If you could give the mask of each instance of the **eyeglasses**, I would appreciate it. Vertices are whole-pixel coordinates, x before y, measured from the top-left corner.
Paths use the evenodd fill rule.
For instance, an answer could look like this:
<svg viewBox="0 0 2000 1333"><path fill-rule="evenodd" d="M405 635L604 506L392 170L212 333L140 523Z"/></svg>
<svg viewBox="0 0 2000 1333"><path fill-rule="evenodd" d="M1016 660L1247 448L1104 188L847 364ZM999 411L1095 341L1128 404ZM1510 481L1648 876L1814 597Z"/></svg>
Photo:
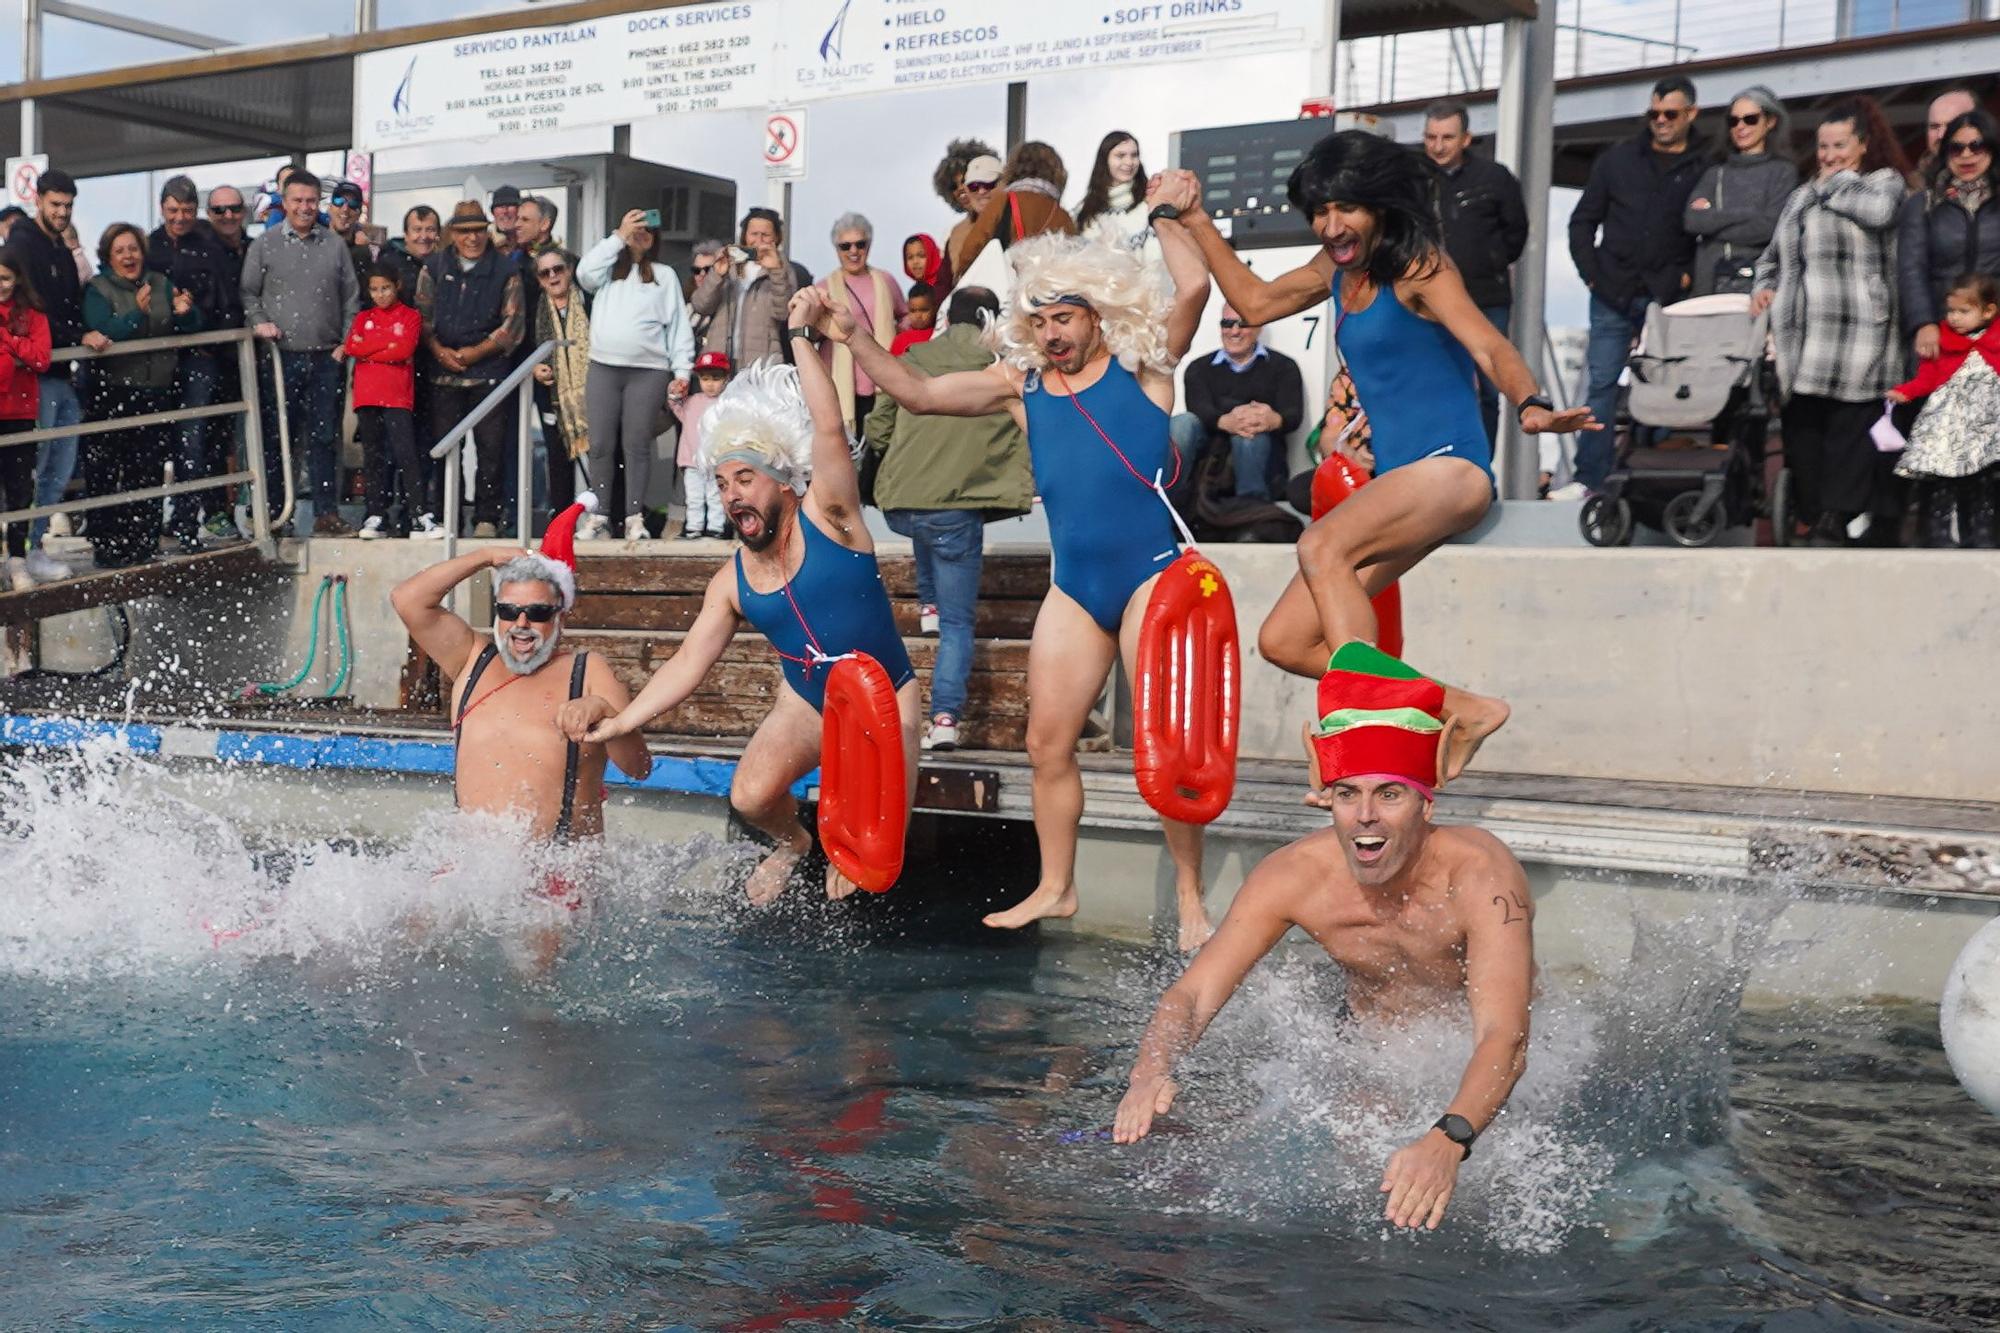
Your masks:
<svg viewBox="0 0 2000 1333"><path fill-rule="evenodd" d="M1949 145L1949 154L1954 157L1983 155L1990 152L1990 146L1987 141L1981 139L1972 141L1954 140Z"/></svg>
<svg viewBox="0 0 2000 1333"><path fill-rule="evenodd" d="M1649 121L1662 120L1672 123L1678 121L1686 113L1683 109L1669 108L1651 108L1645 114L1645 118Z"/></svg>
<svg viewBox="0 0 2000 1333"><path fill-rule="evenodd" d="M555 604L544 603L517 604L506 602L495 602L494 610L496 622L504 623L515 621L524 616L532 623L541 624L550 622L560 613L561 607Z"/></svg>
<svg viewBox="0 0 2000 1333"><path fill-rule="evenodd" d="M715 267L714 262L709 263L703 263L692 265L693 271L696 275L705 274Z"/></svg>
<svg viewBox="0 0 2000 1333"><path fill-rule="evenodd" d="M1240 319L1222 318L1219 322L1219 327L1223 330L1233 330L1250 327L1246 321Z"/></svg>
<svg viewBox="0 0 2000 1333"><path fill-rule="evenodd" d="M239 203L235 205L209 205L208 209L209 213L217 215L238 215L245 212L245 205Z"/></svg>
<svg viewBox="0 0 2000 1333"><path fill-rule="evenodd" d="M545 280L561 274L567 271L567 265L560 263L537 268L536 272L539 277Z"/></svg>
<svg viewBox="0 0 2000 1333"><path fill-rule="evenodd" d="M330 206L359 208L362 202L359 196L350 195L342 193L331 196L328 201Z"/></svg>
<svg viewBox="0 0 2000 1333"><path fill-rule="evenodd" d="M968 192L977 193L989 192L996 188L996 182L966 182L964 187Z"/></svg>
<svg viewBox="0 0 2000 1333"><path fill-rule="evenodd" d="M1732 114L1727 117L1728 127L1733 128L1739 126L1756 126L1762 123L1764 117L1762 112L1753 112L1741 116Z"/></svg>
<svg viewBox="0 0 2000 1333"><path fill-rule="evenodd" d="M841 252L866 251L870 243L866 241L851 241L849 242L836 242L836 249Z"/></svg>

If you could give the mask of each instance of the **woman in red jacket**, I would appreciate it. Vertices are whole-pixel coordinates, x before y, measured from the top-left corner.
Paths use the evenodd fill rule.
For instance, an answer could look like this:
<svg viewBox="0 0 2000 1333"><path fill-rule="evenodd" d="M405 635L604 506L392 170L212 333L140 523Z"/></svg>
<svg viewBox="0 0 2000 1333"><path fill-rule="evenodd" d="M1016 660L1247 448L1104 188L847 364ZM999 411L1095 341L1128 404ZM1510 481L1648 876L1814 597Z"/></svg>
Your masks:
<svg viewBox="0 0 2000 1333"><path fill-rule="evenodd" d="M398 269L380 263L368 274L367 287L371 305L356 314L345 343L331 353L335 359L354 358L352 399L357 419L357 432L363 444L367 515L358 536L365 541L392 535L410 536L413 521L423 531L435 528L435 515L412 513L422 502L424 470L416 446L413 410L415 384L413 359L423 331L418 311L400 301ZM389 450L393 452L401 483L402 501L396 530L389 530Z"/></svg>
<svg viewBox="0 0 2000 1333"><path fill-rule="evenodd" d="M51 368L51 330L20 258L12 251L0 249L0 436L33 430L39 405L39 376ZM9 444L0 439L0 511L32 507L35 447ZM6 528L6 576L14 591L25 591L35 586L27 565L28 524L17 521Z"/></svg>

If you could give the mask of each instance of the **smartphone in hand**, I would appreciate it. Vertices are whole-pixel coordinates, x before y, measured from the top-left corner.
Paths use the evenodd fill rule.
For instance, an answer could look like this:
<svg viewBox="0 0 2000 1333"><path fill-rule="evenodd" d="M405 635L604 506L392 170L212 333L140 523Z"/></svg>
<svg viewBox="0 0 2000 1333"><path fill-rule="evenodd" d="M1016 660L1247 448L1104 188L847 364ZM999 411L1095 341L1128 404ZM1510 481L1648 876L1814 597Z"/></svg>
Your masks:
<svg viewBox="0 0 2000 1333"><path fill-rule="evenodd" d="M659 209L647 209L642 212L642 221L645 226L652 229L658 229L661 224L661 215Z"/></svg>

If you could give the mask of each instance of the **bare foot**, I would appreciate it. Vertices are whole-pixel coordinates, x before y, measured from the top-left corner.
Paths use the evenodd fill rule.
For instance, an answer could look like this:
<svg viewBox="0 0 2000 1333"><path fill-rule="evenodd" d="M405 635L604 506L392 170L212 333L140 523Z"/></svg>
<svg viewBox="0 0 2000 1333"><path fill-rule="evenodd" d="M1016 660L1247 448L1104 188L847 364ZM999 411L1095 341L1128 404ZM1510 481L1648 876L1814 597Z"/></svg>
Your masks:
<svg viewBox="0 0 2000 1333"><path fill-rule="evenodd" d="M1506 722L1510 715L1509 706L1499 699L1453 690L1447 701L1449 717L1439 743L1440 785L1455 780L1467 767L1483 742Z"/></svg>
<svg viewBox="0 0 2000 1333"><path fill-rule="evenodd" d="M829 861L825 883L826 893L829 900L838 900L843 899L857 891L858 885L842 874Z"/></svg>
<svg viewBox="0 0 2000 1333"><path fill-rule="evenodd" d="M780 848L765 858L755 870L746 885L746 895L752 906L767 906L781 896L787 886L789 875L803 853L789 848Z"/></svg>
<svg viewBox="0 0 2000 1333"><path fill-rule="evenodd" d="M1073 884L1054 886L1044 883L1015 907L1002 912L990 914L983 918L983 923L990 927L1005 929L1017 929L1044 918L1067 918L1073 916L1079 907Z"/></svg>
<svg viewBox="0 0 2000 1333"><path fill-rule="evenodd" d="M1179 949L1183 954L1195 952L1213 936L1214 928L1202 904L1198 898L1191 902L1184 899L1180 904Z"/></svg>
<svg viewBox="0 0 2000 1333"><path fill-rule="evenodd" d="M1302 739L1309 766L1309 791L1302 799L1302 803L1309 807L1332 810L1332 794L1322 778L1317 751L1314 745L1313 723L1307 722L1302 729Z"/></svg>

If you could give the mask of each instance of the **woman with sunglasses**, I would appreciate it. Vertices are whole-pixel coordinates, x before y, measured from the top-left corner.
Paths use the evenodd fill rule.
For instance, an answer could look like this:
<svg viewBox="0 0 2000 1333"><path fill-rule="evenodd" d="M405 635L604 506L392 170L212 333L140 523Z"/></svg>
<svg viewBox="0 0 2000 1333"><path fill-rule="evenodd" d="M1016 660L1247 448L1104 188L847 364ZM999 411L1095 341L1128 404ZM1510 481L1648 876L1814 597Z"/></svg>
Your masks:
<svg viewBox="0 0 2000 1333"><path fill-rule="evenodd" d="M2000 276L2000 175L1996 175L1995 143L2000 143L2000 129L1988 111L1976 109L1953 118L1941 139L1935 162L1919 190L1905 201L1897 224L1897 289L1904 331L1917 358L1927 360L1938 356L1945 300L1959 276L1967 272Z"/></svg>
<svg viewBox="0 0 2000 1333"><path fill-rule="evenodd" d="M1787 198L1798 184L1798 168L1783 152L1788 124L1785 112L1772 90L1755 84L1734 96L1727 111L1728 146L1720 160L1705 171L1695 186L1682 218L1685 232L1699 239L1690 288L1691 296L1751 292L1757 258L1769 242Z"/></svg>

